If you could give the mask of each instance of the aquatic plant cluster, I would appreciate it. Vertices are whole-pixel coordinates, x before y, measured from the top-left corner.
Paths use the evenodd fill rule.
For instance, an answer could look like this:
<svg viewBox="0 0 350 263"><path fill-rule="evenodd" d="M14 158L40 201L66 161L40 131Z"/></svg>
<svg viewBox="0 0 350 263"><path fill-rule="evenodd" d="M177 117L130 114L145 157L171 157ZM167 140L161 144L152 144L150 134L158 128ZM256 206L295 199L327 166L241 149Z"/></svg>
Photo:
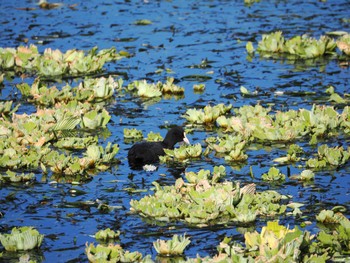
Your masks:
<svg viewBox="0 0 350 263"><path fill-rule="evenodd" d="M112 78L102 78L93 80L87 80L77 88L73 88L68 85L59 90L54 86L49 88L37 78L31 87L25 83L17 86L26 100L37 105L36 112L29 114L19 114L15 112L19 107L15 107L10 113L4 111L1 124L1 148L0 168L14 170L27 169L46 174L50 171L55 175L60 174L63 181L71 181L75 176L77 181L90 179L89 174L108 169L113 162L118 161L113 159L119 150L118 145L109 143L104 147L99 146L97 137L89 135L82 137L77 136L77 128L82 129L88 134L91 130L105 128L111 117L108 112L102 105L96 104L96 101L103 101L108 99L113 93L116 84ZM75 156L66 151L76 151L85 149L81 156Z"/></svg>
<svg viewBox="0 0 350 263"><path fill-rule="evenodd" d="M350 135L350 111L348 94L340 95L334 91L333 87L328 87L329 104L282 111L259 103L237 107L223 103L187 108L182 112L186 131L208 131L211 135L191 145L182 145L172 150L165 148L165 155L160 157L159 165L183 167L200 160L220 157L226 165L213 166L211 170L198 168L194 171L186 171L169 186L154 180L152 188L137 198L132 195L127 215L141 218L147 222L164 226L171 232L177 224L197 229L212 227L244 227L243 240L226 237L217 245L217 253L213 256L185 258L185 251L191 245L192 236L185 233L172 235L168 240L154 238L152 245L157 254L157 261L173 262L324 262L349 259L350 247L350 220L341 212L346 212L345 206L338 206L320 211L313 219L305 214L304 203L298 203L292 195L279 193L276 188L287 180L295 180L296 184L312 184L318 172L340 168L348 163L350 156L350 148L340 145L328 145L326 139ZM0 48L0 83L14 75L34 78L31 84L23 81L15 86L24 105L20 105L17 100L0 101L0 187L25 186L35 185L38 175L42 175L42 182L80 184L93 180L93 176L113 168L126 159L119 146L106 140L110 133L109 126L113 115L109 109L118 97L130 96L138 99L146 106L168 98L182 99L185 95L185 88L178 84L178 80L172 77L153 83L146 79L132 80L125 84L126 79L111 76L96 77L107 63L131 56L127 51L117 52L115 48L100 50L96 47L86 52L74 49L64 52L47 48L41 54L36 45L13 48ZM338 32L317 39L302 35L287 39L279 31L263 35L255 51L252 41L247 43L246 49L250 58L256 51L263 58L281 56L290 59L308 59L325 56L350 56L350 34ZM89 262L153 262L151 255L144 255L138 251L130 252L118 243L125 233L114 227L103 229L93 235L98 244L86 242L84 251ZM252 181L261 181L264 187L260 190L255 183L243 183L238 180L228 180L226 167L246 163L257 145L282 145L287 153L274 159L271 167L256 177L251 170ZM12 227L11 233L0 233L0 241L5 251L0 253L0 261L3 253L41 249L46 237L32 226ZM163 141L161 134L150 131L146 137L140 129L124 127L123 138L125 143L143 140L152 141ZM315 233L282 225L276 220L290 218L302 227L316 221L320 230ZM293 164L304 170L299 174L288 176L277 165ZM116 207L97 200L99 213L110 213ZM307 142L316 149L314 154L305 151L299 142ZM152 21L147 19L137 19L133 25L142 26L152 25ZM61 82L66 78L82 78L76 85ZM194 92L204 92L205 83L192 85ZM243 96L255 96L242 86L241 91ZM257 220L263 224L261 231L255 230ZM260 0L244 0L245 5L250 5ZM148 174L158 169L152 166L145 169ZM199 67L206 68L208 61L204 60ZM145 191L136 189L122 189L131 192ZM35 262L21 257L20 262ZM32 108L27 113L25 107L30 104ZM61 80L55 85L49 84L54 80ZM330 35L339 35L336 40Z"/></svg>
<svg viewBox="0 0 350 263"><path fill-rule="evenodd" d="M314 38L310 37L306 35L299 36L295 36L289 39L285 39L282 31L277 31L269 34L263 34L262 39L258 44L257 51L261 56L266 57L270 57L272 54L277 53L285 54L289 59L303 58L304 59L312 58L329 55L334 55L336 54L335 50L337 46L340 51L349 56L350 44L350 35L346 32L340 32L341 36L338 40L334 40L334 39L328 36L321 36L318 40ZM251 54L255 51L252 42L248 42L246 46L247 52Z"/></svg>
<svg viewBox="0 0 350 263"><path fill-rule="evenodd" d="M127 52L122 51L118 53L114 48L107 49L98 51L98 47L95 47L85 54L85 52L80 50L69 50L64 53L57 49L55 50L48 48L41 54L40 54L36 45L31 45L28 47L21 46L17 48L0 48L0 67L4 70L26 71L30 73L48 77L51 76L74 75L84 75L96 72L102 69L102 68L106 62L121 59L122 57L129 56Z"/></svg>

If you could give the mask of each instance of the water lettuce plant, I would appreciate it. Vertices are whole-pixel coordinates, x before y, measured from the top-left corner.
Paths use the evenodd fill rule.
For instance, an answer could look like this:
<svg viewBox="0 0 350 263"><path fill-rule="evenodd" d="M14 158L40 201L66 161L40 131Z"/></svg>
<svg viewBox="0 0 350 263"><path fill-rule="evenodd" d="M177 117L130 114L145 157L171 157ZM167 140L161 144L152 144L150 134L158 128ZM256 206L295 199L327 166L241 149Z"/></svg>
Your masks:
<svg viewBox="0 0 350 263"><path fill-rule="evenodd" d="M208 170L200 169L197 173L192 171L188 172L185 172L185 177L189 183L197 184L198 183L203 180L207 180L211 183L216 183L226 175L226 170L225 166L221 165L219 166L214 166L213 169L213 173Z"/></svg>
<svg viewBox="0 0 350 263"><path fill-rule="evenodd" d="M299 180L304 182L308 182L314 180L315 176L314 172L312 170L306 169L304 170L300 173L301 174L291 176L291 178Z"/></svg>
<svg viewBox="0 0 350 263"><path fill-rule="evenodd" d="M164 149L166 155L162 156L160 156L160 161L164 163L167 162L174 162L172 161L181 162L188 162L189 159L198 158L201 156L202 152L202 147L200 143L196 143L198 144L190 145L182 145L179 147L172 150L170 149Z"/></svg>
<svg viewBox="0 0 350 263"><path fill-rule="evenodd" d="M135 128L127 129L129 128L124 128L123 132L124 136L124 139L134 139L141 140L143 139L143 135L142 131Z"/></svg>
<svg viewBox="0 0 350 263"><path fill-rule="evenodd" d="M5 250L10 251L29 250L40 247L44 238L44 235L40 234L37 230L32 227L25 226L23 227L18 227L20 228L15 227L12 229L10 234L0 234L0 239L1 243L5 249Z"/></svg>
<svg viewBox="0 0 350 263"><path fill-rule="evenodd" d="M218 137L210 137L205 140L208 144L208 148L213 150L220 156L224 156L225 160L228 161L236 161L234 162L244 161L249 157L246 155L244 150L246 145L246 141L239 135L238 136L234 136L224 135L226 136Z"/></svg>
<svg viewBox="0 0 350 263"><path fill-rule="evenodd" d="M286 177L285 174L281 173L279 169L275 167L271 167L267 173L262 174L261 178L265 181L284 181Z"/></svg>
<svg viewBox="0 0 350 263"><path fill-rule="evenodd" d="M345 34L339 38L336 43L338 48L345 54L349 56L350 56L350 34Z"/></svg>
<svg viewBox="0 0 350 263"><path fill-rule="evenodd" d="M157 241L153 242L153 245L157 253L166 256L170 256L179 255L183 254L183 253L185 249L191 242L189 238L184 234L183 236L181 235L179 236L175 234L172 238L172 239L166 241L161 239L157 239Z"/></svg>
<svg viewBox="0 0 350 263"><path fill-rule="evenodd" d="M147 141L154 142L163 141L163 137L159 134L161 133L155 133L151 131L151 132L148 133L146 139Z"/></svg>
<svg viewBox="0 0 350 263"><path fill-rule="evenodd" d="M109 228L101 230L95 233L95 238L99 240L107 241L108 240L112 240L118 238L120 235L120 231L115 232Z"/></svg>
<svg viewBox="0 0 350 263"><path fill-rule="evenodd" d="M142 255L141 253L136 251L134 252L130 252L126 250L125 250L118 244L110 244L106 246L99 244L96 246L92 243L88 244L87 242L86 245L85 252L89 261L90 262L94 263L99 262L142 262Z"/></svg>
<svg viewBox="0 0 350 263"><path fill-rule="evenodd" d="M287 155L282 157L276 158L275 157L274 162L285 163L298 162L300 159L300 155L304 153L304 152L303 148L296 144L290 144L287 151Z"/></svg>
<svg viewBox="0 0 350 263"><path fill-rule="evenodd" d="M231 110L232 106L231 104L230 104L226 106L223 104L218 104L214 106L207 105L202 109L188 109L184 115L182 116L189 122L195 124L208 125L212 125L216 120L218 117L227 113Z"/></svg>

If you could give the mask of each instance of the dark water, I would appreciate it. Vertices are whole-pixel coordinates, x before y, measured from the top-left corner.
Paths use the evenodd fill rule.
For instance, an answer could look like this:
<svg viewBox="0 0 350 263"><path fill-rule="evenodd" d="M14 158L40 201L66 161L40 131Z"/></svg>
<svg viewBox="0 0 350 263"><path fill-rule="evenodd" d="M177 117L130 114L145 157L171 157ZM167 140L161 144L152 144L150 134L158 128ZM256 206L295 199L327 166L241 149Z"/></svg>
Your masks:
<svg viewBox="0 0 350 263"><path fill-rule="evenodd" d="M114 45L118 50L126 50L134 56L106 65L106 74L122 75L125 83L145 78L153 82L164 81L168 75L174 77L178 85L185 87L185 96L181 99L163 99L154 105L146 105L140 100L129 96L117 97L108 108L113 118L108 127L112 135L100 143L109 141L120 144L120 151L117 156L121 163L109 171L98 174L88 183L76 186L69 184L52 184L38 173L36 183L29 186L1 186L0 211L5 214L0 220L2 233L15 226L30 225L35 227L46 236L41 251L33 253L44 258L43 262L87 262L84 252L85 242L96 242L91 235L100 230L108 227L122 232L120 242L125 249L155 255L152 242L159 238L167 238L176 233L187 233L193 241L185 253L189 257L212 255L216 253L216 247L224 236L233 236L239 240L243 237L235 226L208 228L190 228L182 223L162 224L142 220L139 216L128 214L130 199L139 199L147 193L155 180L163 184L171 184L180 176L183 170L161 165L156 172L133 171L127 166L126 153L130 145L123 141L123 129L134 127L142 130L145 135L150 131L166 134L165 124L183 124L186 120L180 116L189 108L204 106L210 103L231 103L234 107L257 104L272 105L274 110L283 110L303 108L310 109L313 103L328 104L328 98L325 93L326 87L332 84L340 94L349 93L349 68L341 68L336 60L320 59L309 61L262 60L257 55L251 62L246 59L245 45L247 41L259 42L261 34L281 29L286 37L308 34L317 38L329 31L342 30L350 32L350 24L343 21L349 17L350 2L345 0L337 1L274 1L264 0L249 7L244 5L244 0L228 1L64 1L61 8L50 10L42 10L32 1L1 1L0 16L0 47L11 47L33 43L39 46L40 52L49 47L64 51L71 49L109 48ZM314 215L324 208L330 209L337 204L347 207L346 215L350 216L350 168L346 166L334 171L317 172L314 185L305 187L290 180L280 186L272 187L261 182L260 177L273 164L272 160L284 154L280 147L264 147L256 144L256 148L248 151L248 163L239 169L232 167L219 158L195 160L186 167L188 171L197 171L202 168L212 169L214 165L224 164L228 172L226 180L238 180L243 183L256 182L259 190L271 188L285 194L293 195L293 201L305 203L303 210L308 220L315 222ZM6 100L20 98L14 85L22 81L17 77L10 81L5 81L0 98ZM193 143L203 142L206 137L216 135L216 131L198 129L188 136ZM122 208L104 214L93 205L86 203L97 199ZM250 98L242 97L239 89L241 85L253 91L259 89L259 96ZM201 94L194 94L192 85L205 82L206 90ZM280 217L281 223L292 226L301 222L291 217ZM295 166L281 166L281 170L284 174L301 172ZM152 20L152 25L138 26L133 23L140 19ZM311 96L296 96L287 94L301 91L316 92ZM348 147L350 138L343 137L332 141ZM30 112L34 108L24 103L18 112ZM299 144L313 154L317 149L309 147L306 141ZM306 229L314 233L319 231L314 223ZM257 230L266 223L260 218L256 224ZM129 188L146 191L132 194ZM74 189L83 191L81 195L71 194ZM255 175L255 179L250 178L250 165ZM284 91L285 95L277 96L274 91ZM193 74L209 78L193 78ZM166 73L166 69L171 69L174 73Z"/></svg>

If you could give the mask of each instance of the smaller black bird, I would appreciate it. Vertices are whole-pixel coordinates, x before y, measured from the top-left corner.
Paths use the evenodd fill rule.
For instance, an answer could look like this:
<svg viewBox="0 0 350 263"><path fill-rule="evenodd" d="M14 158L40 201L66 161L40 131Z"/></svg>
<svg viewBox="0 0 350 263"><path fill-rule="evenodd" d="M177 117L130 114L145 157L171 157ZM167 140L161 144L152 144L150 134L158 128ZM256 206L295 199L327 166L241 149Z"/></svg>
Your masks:
<svg viewBox="0 0 350 263"><path fill-rule="evenodd" d="M168 131L165 138L162 142L142 142L134 144L128 151L128 158L129 166L133 168L140 168L146 164L151 164L155 163L159 161L159 156L165 155L164 149L174 149L175 144L179 142L184 142L189 145L190 143L182 127L178 126L175 126Z"/></svg>

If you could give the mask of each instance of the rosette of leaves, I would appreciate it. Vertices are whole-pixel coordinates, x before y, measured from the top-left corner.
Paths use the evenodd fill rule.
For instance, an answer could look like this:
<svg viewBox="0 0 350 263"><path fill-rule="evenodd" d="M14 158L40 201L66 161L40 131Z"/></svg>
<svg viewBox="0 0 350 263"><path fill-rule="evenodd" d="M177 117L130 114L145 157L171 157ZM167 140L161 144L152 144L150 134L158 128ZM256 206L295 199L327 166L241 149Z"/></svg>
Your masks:
<svg viewBox="0 0 350 263"><path fill-rule="evenodd" d="M304 170L298 175L291 176L291 178L299 180L304 182L308 182L314 180L315 176L314 172L311 170L308 169Z"/></svg>
<svg viewBox="0 0 350 263"><path fill-rule="evenodd" d="M339 38L336 43L339 50L343 52L345 54L349 56L350 56L350 34L345 34Z"/></svg>
<svg viewBox="0 0 350 263"><path fill-rule="evenodd" d="M193 89L195 93L202 93L205 89L206 87L204 83L200 83L202 84L195 84L193 85Z"/></svg>
<svg viewBox="0 0 350 263"><path fill-rule="evenodd" d="M0 68L5 69L12 69L15 65L15 63L16 49L12 48L0 48Z"/></svg>
<svg viewBox="0 0 350 263"><path fill-rule="evenodd" d="M284 181L286 177L283 173L281 173L279 169L275 167L271 167L267 173L262 174L262 180L267 181Z"/></svg>
<svg viewBox="0 0 350 263"><path fill-rule="evenodd" d="M44 236L45 235L40 234L37 230L32 227L25 226L23 227L18 227L20 228L15 227L12 229L10 234L0 234L0 239L1 243L5 249L5 250L9 251L30 250L35 248L39 248L41 246Z"/></svg>
<svg viewBox="0 0 350 263"><path fill-rule="evenodd" d="M88 258L89 262L95 263L100 262L140 262L142 259L142 254L136 251L134 252L125 251L120 245L109 244L108 246L100 245L99 243L96 247L93 243L88 244L87 242L86 245L85 252Z"/></svg>
<svg viewBox="0 0 350 263"><path fill-rule="evenodd" d="M151 132L148 133L147 136L146 140L152 142L156 142L163 141L163 137L159 134L161 133L155 133L151 131Z"/></svg>
<svg viewBox="0 0 350 263"><path fill-rule="evenodd" d="M97 108L86 113L82 116L81 124L82 128L94 129L99 128L105 128L111 117L109 113L106 109L99 107L97 107Z"/></svg>
<svg viewBox="0 0 350 263"><path fill-rule="evenodd" d="M267 52L276 53L283 52L284 48L284 44L285 40L283 36L281 31L276 31L278 32L273 32L269 34L264 34L262 35L262 39L263 40L259 41L257 51L260 52Z"/></svg>
<svg viewBox="0 0 350 263"><path fill-rule="evenodd" d="M8 170L5 175L0 174L0 183L3 182L12 182L10 183L25 182L32 181L35 177L34 173L30 173L26 174L25 173L19 174L12 171Z"/></svg>
<svg viewBox="0 0 350 263"><path fill-rule="evenodd" d="M101 146L96 145L92 145L88 146L86 153L86 158L91 160L95 162L99 169L103 168L102 164L106 164L111 162L115 156L119 151L119 147L118 144L113 144L109 141L105 148Z"/></svg>
<svg viewBox="0 0 350 263"><path fill-rule="evenodd" d="M135 81L131 83L128 85L128 89L131 90L136 89L137 91L138 96L147 98L151 98L163 96L159 85L152 83L147 83L147 81L146 80L142 80L140 81Z"/></svg>
<svg viewBox="0 0 350 263"><path fill-rule="evenodd" d="M183 236L181 235L179 236L175 234L172 238L172 239L166 241L161 239L157 239L157 241L153 242L153 245L158 254L168 256L182 255L185 249L191 242L189 238L184 234Z"/></svg>
<svg viewBox="0 0 350 263"><path fill-rule="evenodd" d="M26 69L31 70L35 61L39 56L38 48L34 45L32 43L29 47L19 46L16 51L15 62L16 66L22 68Z"/></svg>
<svg viewBox="0 0 350 263"><path fill-rule="evenodd" d="M202 109L196 110L198 109L188 109L183 117L187 119L188 121L192 123L199 124L211 125L215 122L218 117L227 113L231 110L232 106L231 104L225 106L223 103L212 106L208 105L206 106Z"/></svg>
<svg viewBox="0 0 350 263"><path fill-rule="evenodd" d="M124 136L124 139L133 139L142 140L143 138L143 134L141 130L137 130L136 128L127 129L129 128L124 128L123 132Z"/></svg>
<svg viewBox="0 0 350 263"><path fill-rule="evenodd" d="M307 159L306 166L308 167L317 169L321 169L326 167L329 166L337 167L345 164L349 159L350 155L349 148L345 151L343 147L328 147L328 145L322 145L318 147L318 151L317 158L312 158L308 160Z"/></svg>
<svg viewBox="0 0 350 263"><path fill-rule="evenodd" d="M59 76L63 75L68 72L68 64L65 63L63 54L60 50L56 49L57 50L53 50L50 48L46 48L48 49L45 49L43 54L36 61L35 67L37 70L39 75L46 76Z"/></svg>
<svg viewBox="0 0 350 263"><path fill-rule="evenodd" d="M218 166L214 166L212 174L209 170L206 170L202 169L196 173L192 171L190 172L185 172L185 176L188 182L191 183L197 184L198 183L202 180L207 180L211 182L211 183L215 183L219 181L222 178L226 176L226 170L224 166L222 165Z"/></svg>
<svg viewBox="0 0 350 263"><path fill-rule="evenodd" d="M6 116L10 116L12 113L16 112L20 105L19 104L11 109L13 105L13 101L1 101L0 104L0 115L6 118Z"/></svg>
<svg viewBox="0 0 350 263"><path fill-rule="evenodd" d="M220 155L224 155L225 160L228 161L244 161L249 157L245 154L244 150L246 143L245 139L244 141L241 136L226 136L222 137L217 137L216 139L212 140L206 140L209 144L209 148L213 149ZM215 142L219 142L217 144L213 143Z"/></svg>
<svg viewBox="0 0 350 263"><path fill-rule="evenodd" d="M94 234L96 239L105 241L110 240L117 239L120 235L120 231L115 232L109 228L102 230L100 230Z"/></svg>
<svg viewBox="0 0 350 263"><path fill-rule="evenodd" d="M185 89L184 88L179 86L175 84L174 83L174 78L170 77L169 76L164 84L161 84L161 92L164 94L169 94L180 95L184 94Z"/></svg>
<svg viewBox="0 0 350 263"><path fill-rule="evenodd" d="M190 145L182 145L179 147L172 150L170 149L164 149L164 150L166 154L165 156L160 156L160 161L165 162L174 161L181 162L185 162L191 159L200 157L202 153L202 147L200 143L196 143L198 144Z"/></svg>
<svg viewBox="0 0 350 263"><path fill-rule="evenodd" d="M300 160L300 154L304 153L304 152L303 148L296 144L291 144L288 149L287 152L287 156L276 158L273 160L276 162L283 163L296 162Z"/></svg>
<svg viewBox="0 0 350 263"><path fill-rule="evenodd" d="M118 82L117 82L112 78L114 77L109 76L108 78L100 77L102 78L89 79L85 79L84 82L84 88L87 89L92 89L94 93L94 99L99 101L100 100L105 100L113 96L114 92L117 87L122 87L119 85L122 85L122 80Z"/></svg>

